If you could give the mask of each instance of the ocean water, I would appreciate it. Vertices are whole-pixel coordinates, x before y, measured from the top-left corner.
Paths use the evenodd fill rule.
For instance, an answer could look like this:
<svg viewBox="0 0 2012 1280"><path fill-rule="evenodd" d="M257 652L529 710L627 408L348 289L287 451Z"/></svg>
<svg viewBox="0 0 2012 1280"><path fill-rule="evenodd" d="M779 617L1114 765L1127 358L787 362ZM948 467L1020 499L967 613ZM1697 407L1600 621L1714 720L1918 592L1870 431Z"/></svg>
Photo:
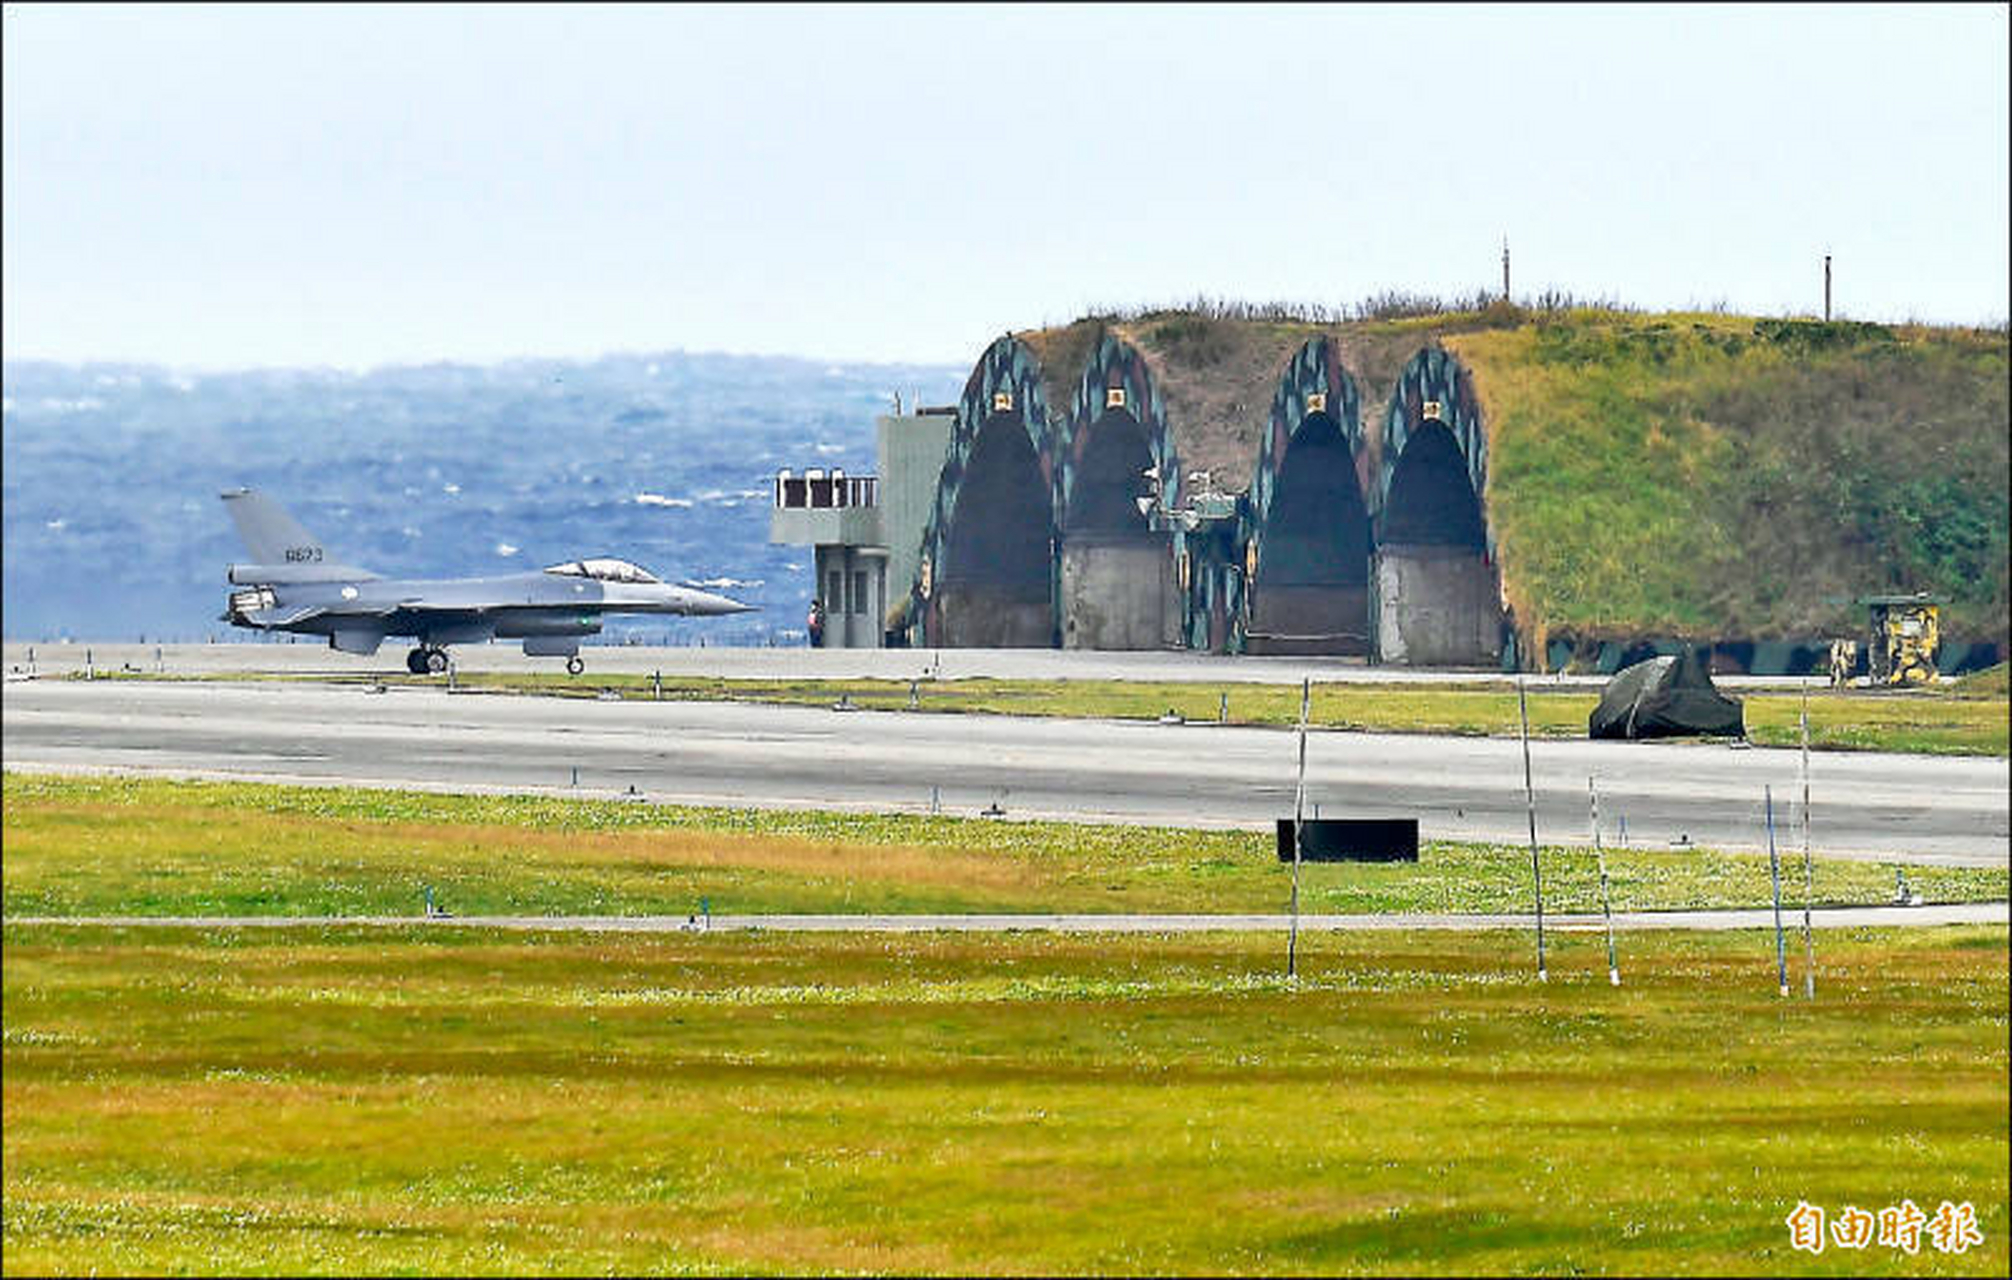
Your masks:
<svg viewBox="0 0 2012 1280"><path fill-rule="evenodd" d="M0 376L0 621L9 640L89 639L166 642L257 638L221 622L227 563L248 559L217 494L244 484L267 491L345 560L393 577L454 577L513 571L591 555L619 556L646 565L666 580L705 586L762 608L760 613L713 620L609 618L603 638L616 643L799 644L812 587L808 548L767 544L772 478L779 467L836 466L859 475L875 470L873 417L903 402L952 403L968 369L925 365L833 365L793 358L672 353L571 361L522 360L487 366L443 364L363 371L273 370L198 374L144 366L8 362Z"/></svg>

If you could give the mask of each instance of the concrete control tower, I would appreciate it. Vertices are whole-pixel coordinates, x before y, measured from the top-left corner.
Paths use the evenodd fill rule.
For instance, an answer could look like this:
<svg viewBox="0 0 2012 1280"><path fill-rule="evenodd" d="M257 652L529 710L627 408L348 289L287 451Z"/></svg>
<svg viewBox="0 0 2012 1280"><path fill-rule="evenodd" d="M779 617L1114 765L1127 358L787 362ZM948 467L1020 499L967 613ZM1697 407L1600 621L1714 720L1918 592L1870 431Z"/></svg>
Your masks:
<svg viewBox="0 0 2012 1280"><path fill-rule="evenodd" d="M889 604L905 600L916 575L922 538L955 419L955 407L923 407L908 415L883 415L876 420L878 476L850 476L838 470L807 469L799 475L785 468L776 476L769 542L773 543L814 547L814 593L826 612L822 646L828 648L882 648Z"/></svg>

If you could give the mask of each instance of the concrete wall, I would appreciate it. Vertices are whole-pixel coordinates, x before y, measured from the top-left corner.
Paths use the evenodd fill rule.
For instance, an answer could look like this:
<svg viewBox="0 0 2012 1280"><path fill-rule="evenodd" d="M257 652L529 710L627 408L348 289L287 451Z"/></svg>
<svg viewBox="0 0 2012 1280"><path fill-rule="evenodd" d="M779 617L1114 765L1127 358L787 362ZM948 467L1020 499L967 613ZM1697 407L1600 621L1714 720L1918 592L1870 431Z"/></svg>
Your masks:
<svg viewBox="0 0 2012 1280"><path fill-rule="evenodd" d="M905 597L917 578L922 538L935 500L937 486L955 424L954 414L944 413L878 417L876 424L879 483L880 543L888 549L887 578L891 597Z"/></svg>
<svg viewBox="0 0 2012 1280"><path fill-rule="evenodd" d="M1369 594L1367 586L1299 585L1261 585L1254 594L1252 615L1247 631L1247 653L1273 655L1366 654L1370 651L1369 628Z"/></svg>
<svg viewBox="0 0 2012 1280"><path fill-rule="evenodd" d="M1500 594L1494 571L1483 556L1462 548L1427 546L1384 546L1376 552L1376 643L1380 662L1409 665L1497 666L1500 662Z"/></svg>
<svg viewBox="0 0 2012 1280"><path fill-rule="evenodd" d="M1052 604L1045 587L1036 584L938 583L934 598L941 620L941 646L946 647L1047 648L1053 645Z"/></svg>
<svg viewBox="0 0 2012 1280"><path fill-rule="evenodd" d="M881 545L883 522L879 507L823 508L776 508L771 510L769 542L773 544L798 545L842 544L855 545Z"/></svg>
<svg viewBox="0 0 2012 1280"><path fill-rule="evenodd" d="M1072 649L1119 650L1156 650L1178 642L1178 622L1171 558L1164 538L1131 536L1100 537L1077 535L1064 544L1061 560L1062 648Z"/></svg>

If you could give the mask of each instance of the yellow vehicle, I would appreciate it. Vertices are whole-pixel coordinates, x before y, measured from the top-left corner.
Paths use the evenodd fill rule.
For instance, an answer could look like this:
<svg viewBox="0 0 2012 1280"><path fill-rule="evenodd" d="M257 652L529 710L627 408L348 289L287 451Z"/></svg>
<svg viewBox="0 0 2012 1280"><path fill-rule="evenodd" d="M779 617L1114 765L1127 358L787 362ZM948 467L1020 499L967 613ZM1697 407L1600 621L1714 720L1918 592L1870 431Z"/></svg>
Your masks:
<svg viewBox="0 0 2012 1280"><path fill-rule="evenodd" d="M1918 684L1933 681L1937 675L1936 659L1939 646L1939 598L1924 594L1865 597L1858 602L1870 608L1870 631L1868 639L1868 667L1873 684Z"/></svg>

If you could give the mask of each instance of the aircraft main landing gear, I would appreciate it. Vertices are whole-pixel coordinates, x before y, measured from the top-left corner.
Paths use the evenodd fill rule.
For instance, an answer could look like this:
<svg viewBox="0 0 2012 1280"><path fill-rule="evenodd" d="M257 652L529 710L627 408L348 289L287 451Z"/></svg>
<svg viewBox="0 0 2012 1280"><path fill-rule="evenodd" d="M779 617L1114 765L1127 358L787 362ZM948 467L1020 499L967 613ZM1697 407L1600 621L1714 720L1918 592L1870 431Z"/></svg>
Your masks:
<svg viewBox="0 0 2012 1280"><path fill-rule="evenodd" d="M584 660L576 654L568 657L566 664L566 669L570 675L578 676L584 671Z"/></svg>
<svg viewBox="0 0 2012 1280"><path fill-rule="evenodd" d="M448 669L448 658L444 650L420 646L410 651L407 658L408 671L415 675L442 674Z"/></svg>

